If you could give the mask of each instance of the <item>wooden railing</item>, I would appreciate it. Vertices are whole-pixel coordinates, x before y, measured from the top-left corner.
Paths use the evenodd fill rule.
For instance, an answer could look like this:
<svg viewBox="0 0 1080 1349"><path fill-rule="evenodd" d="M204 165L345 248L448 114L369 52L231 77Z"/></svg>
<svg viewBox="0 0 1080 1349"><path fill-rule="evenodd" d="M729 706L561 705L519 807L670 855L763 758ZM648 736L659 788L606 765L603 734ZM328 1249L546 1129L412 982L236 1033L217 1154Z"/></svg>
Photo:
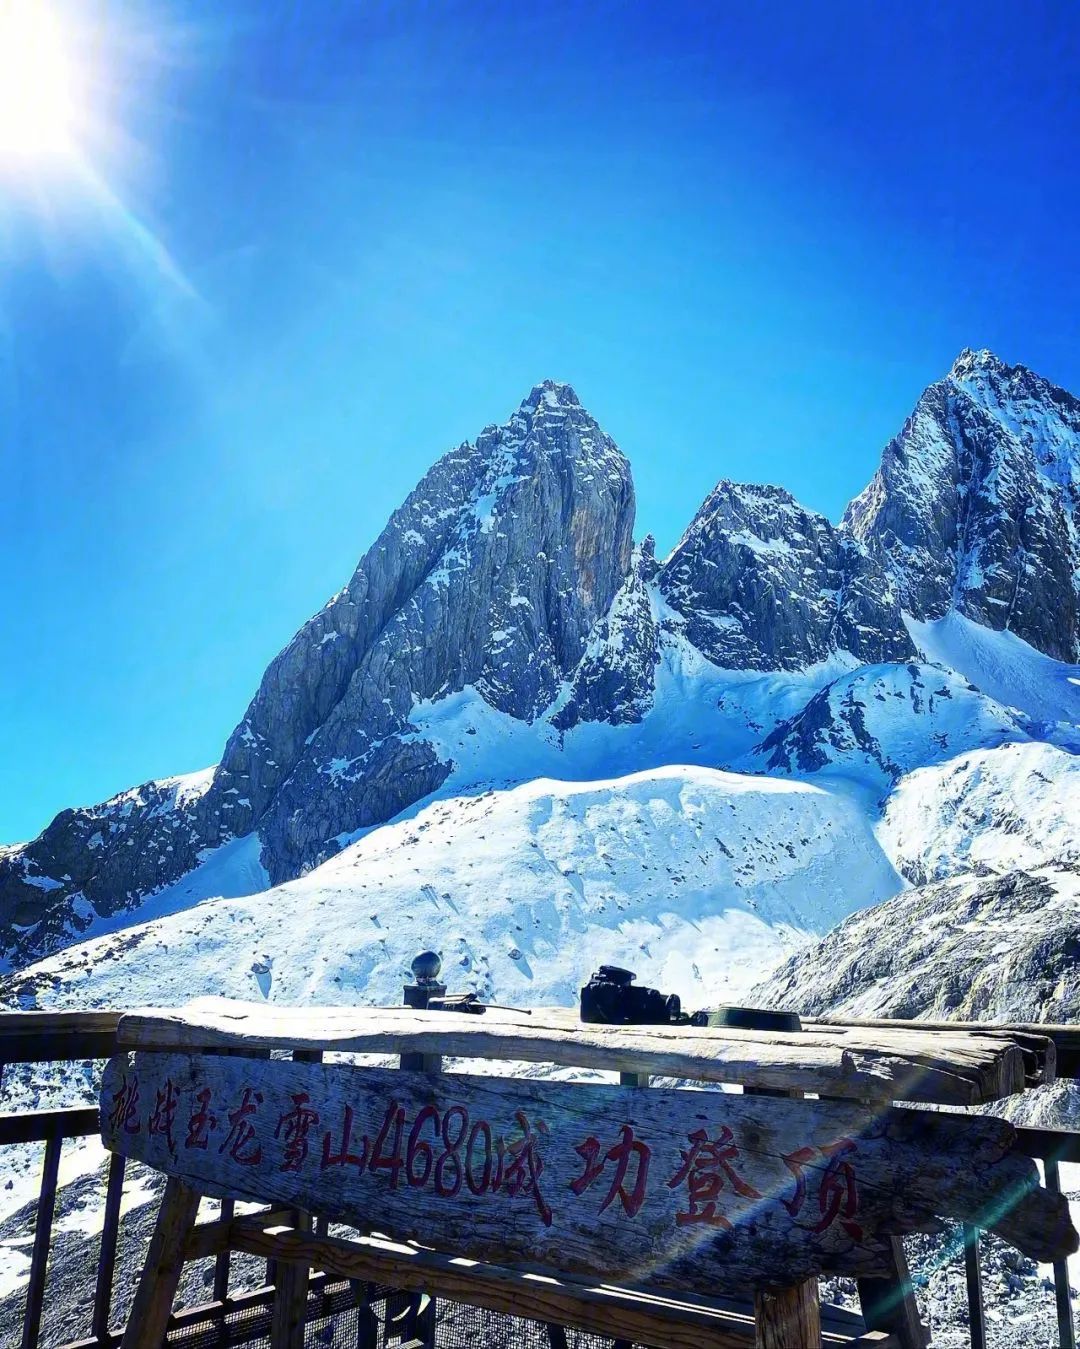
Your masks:
<svg viewBox="0 0 1080 1349"><path fill-rule="evenodd" d="M97 1137L100 1128L96 1106L0 1112L0 1149L22 1144L44 1143L44 1150L21 1335L21 1349L38 1349L41 1338L62 1149L65 1140ZM23 1063L65 1063L104 1059L116 1052L119 1012L0 1013L0 1084L8 1065ZM110 1349L119 1344L122 1331L110 1325L115 1298L114 1284L125 1166L123 1157L111 1153L104 1182L104 1207L93 1303L86 1337L72 1342L66 1349ZM169 1330L221 1325L220 1343L239 1343L250 1336L226 1325L227 1318L270 1311L275 1295L273 1270L262 1287L234 1294L230 1292L230 1253L225 1249L206 1252L215 1259L211 1302L174 1312ZM1018 1150L1042 1163L1047 1188L1060 1192L1059 1163L1080 1163L1080 1133L1038 1128L1019 1128ZM963 1250L969 1307L971 1349L988 1349L977 1229L964 1228ZM308 1285L307 1315L310 1319L357 1307L357 1294L342 1281L316 1274ZM400 1343L433 1344L434 1321L415 1294L406 1294L397 1320ZM1059 1349L1077 1349L1067 1263L1061 1260L1053 1266ZM1066 1026L1026 1027L1055 1041L1059 1077L1080 1076L1080 1031ZM377 1349L379 1326L372 1314L368 1336L359 1339ZM562 1342L562 1332L554 1325L549 1331L552 1347ZM225 1200L221 1216L224 1222L232 1218L232 1204ZM388 1292L366 1289L367 1302ZM252 1336L263 1334L252 1319Z"/></svg>

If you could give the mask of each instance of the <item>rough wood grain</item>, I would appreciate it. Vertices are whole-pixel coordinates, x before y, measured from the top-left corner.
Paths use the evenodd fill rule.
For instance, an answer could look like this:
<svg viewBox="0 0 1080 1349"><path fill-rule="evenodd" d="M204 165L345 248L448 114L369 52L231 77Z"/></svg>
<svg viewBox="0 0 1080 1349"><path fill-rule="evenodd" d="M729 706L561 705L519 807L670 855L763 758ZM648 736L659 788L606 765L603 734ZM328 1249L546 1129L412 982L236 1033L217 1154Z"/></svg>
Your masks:
<svg viewBox="0 0 1080 1349"><path fill-rule="evenodd" d="M205 998L180 1010L144 1010L124 1016L117 1031L122 1047L194 1049L216 1047L273 1050L315 1049L383 1054L426 1053L457 1057L533 1061L863 1099L923 1101L936 1104L975 1105L1025 1089L1024 1050L1004 1038L934 1032L825 1029L819 1034L664 1026L616 1027L583 1025L559 1009L538 1009L530 1016L491 1009L482 1016L401 1009L277 1008Z"/></svg>
<svg viewBox="0 0 1080 1349"><path fill-rule="evenodd" d="M787 1289L772 1292L760 1291L755 1295L755 1349L820 1349L822 1344L822 1329L816 1280L808 1280Z"/></svg>
<svg viewBox="0 0 1080 1349"><path fill-rule="evenodd" d="M866 1325L876 1329L887 1330L893 1334L902 1349L926 1349L927 1337L920 1319L905 1251L900 1237L893 1237L891 1241L892 1255L892 1268L886 1277L878 1279L859 1279L858 1291Z"/></svg>
<svg viewBox="0 0 1080 1349"><path fill-rule="evenodd" d="M460 1076L192 1054L145 1053L111 1060L102 1085L102 1133L106 1145L215 1195L294 1205L400 1238L415 1238L465 1256L702 1292L794 1283L823 1271L869 1276L887 1273L890 1235L933 1227L937 1217L952 1217L991 1228L1035 1259L1048 1260L1077 1247L1065 1200L1039 1189L1034 1162L1011 1153L1014 1129L994 1118L681 1090L628 1091L620 1087Z"/></svg>
<svg viewBox="0 0 1080 1349"><path fill-rule="evenodd" d="M1075 1075L1080 1049L1080 1028L1051 1025L1041 1026L1029 1023L999 1024L980 1022L927 1021L889 1018L824 1018L804 1017L803 1026L819 1033L828 1031L889 1032L916 1031L920 1033L963 1034L983 1038L991 1042L1008 1041L1018 1045L1024 1052L1028 1087L1054 1082L1057 1077Z"/></svg>
<svg viewBox="0 0 1080 1349"><path fill-rule="evenodd" d="M184 1251L189 1233L194 1225L200 1200L199 1194L182 1179L171 1177L167 1182L144 1266L128 1318L120 1349L159 1349L164 1342L164 1336L184 1261Z"/></svg>
<svg viewBox="0 0 1080 1349"><path fill-rule="evenodd" d="M270 1339L270 1349L304 1349L309 1268L297 1263L284 1263L278 1268L272 1312ZM304 1234L312 1230L311 1218L306 1214L301 1214L293 1229Z"/></svg>

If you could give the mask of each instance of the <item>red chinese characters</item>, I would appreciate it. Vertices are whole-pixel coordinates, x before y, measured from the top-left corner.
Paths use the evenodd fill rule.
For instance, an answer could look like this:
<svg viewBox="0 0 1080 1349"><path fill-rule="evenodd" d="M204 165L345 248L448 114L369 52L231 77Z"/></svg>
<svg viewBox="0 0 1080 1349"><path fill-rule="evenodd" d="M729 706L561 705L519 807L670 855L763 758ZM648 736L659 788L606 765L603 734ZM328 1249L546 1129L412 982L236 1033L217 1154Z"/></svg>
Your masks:
<svg viewBox="0 0 1080 1349"><path fill-rule="evenodd" d="M690 1147L682 1151L682 1164L666 1184L673 1189L685 1184L687 1188L687 1208L676 1213L676 1223L680 1226L698 1223L706 1223L730 1229L732 1224L718 1209L718 1203L726 1185L743 1198L761 1199L760 1193L737 1173L735 1165L739 1158L739 1150L729 1127L722 1126L717 1139L710 1139L705 1129L699 1129L688 1135Z"/></svg>
<svg viewBox="0 0 1080 1349"><path fill-rule="evenodd" d="M243 1166L258 1166L262 1159L262 1147L256 1140L256 1129L250 1117L256 1113L263 1100L262 1093L249 1086L244 1086L242 1100L236 1109L228 1114L230 1129L218 1150L219 1155L227 1153L233 1160Z"/></svg>
<svg viewBox="0 0 1080 1349"><path fill-rule="evenodd" d="M859 1204L857 1182L851 1159L857 1150L855 1141L844 1137L819 1149L804 1147L782 1158L795 1177L795 1190L791 1199L784 1199L783 1203L792 1217L797 1218L803 1210L807 1197L805 1168L817 1160L819 1154L827 1159L818 1181L817 1200L818 1218L809 1226L812 1232L821 1233L837 1221L856 1242L863 1238L863 1229L856 1220Z"/></svg>
<svg viewBox="0 0 1080 1349"><path fill-rule="evenodd" d="M503 1189L512 1197L522 1193L530 1195L545 1226L551 1226L553 1219L552 1212L543 1197L540 1187L540 1178L544 1169L544 1163L539 1154L537 1133L548 1134L547 1125L538 1121L535 1133L525 1113L519 1110L515 1115L522 1135L507 1145L505 1155L508 1160L501 1178Z"/></svg>
<svg viewBox="0 0 1080 1349"><path fill-rule="evenodd" d="M345 1105L340 1132L326 1131L323 1136L319 1170L352 1166L358 1174L385 1175L390 1189L396 1189L403 1183L414 1189L428 1187L440 1198L454 1198L464 1190L474 1195L530 1196L545 1226L554 1220L541 1188L544 1165L539 1142L548 1135L544 1122L532 1123L522 1111L516 1113L517 1131L508 1139L495 1139L488 1120L472 1121L465 1105L453 1104L443 1110L433 1104L423 1105L409 1125L406 1108L393 1098L387 1103L376 1137L356 1136L354 1108Z"/></svg>
<svg viewBox="0 0 1080 1349"><path fill-rule="evenodd" d="M178 1092L171 1079L167 1078L163 1088L157 1089L154 1108L148 1123L148 1135L153 1136L164 1136L170 1153L175 1158L177 1149L174 1134L174 1125L179 1096Z"/></svg>
<svg viewBox="0 0 1080 1349"><path fill-rule="evenodd" d="M120 1088L112 1097L112 1104L108 1117L109 1127L118 1132L133 1134L139 1133L141 1128L138 1111L139 1099L139 1087L138 1076L124 1074Z"/></svg>
<svg viewBox="0 0 1080 1349"><path fill-rule="evenodd" d="M217 1119L210 1109L212 1093L210 1088L205 1088L194 1096L196 1108L189 1119L188 1132L184 1144L185 1148L194 1148L206 1150L208 1145L209 1132L216 1127Z"/></svg>
<svg viewBox="0 0 1080 1349"><path fill-rule="evenodd" d="M620 1128L620 1139L602 1155L602 1144L592 1135L574 1149L586 1164L583 1173L571 1182L569 1188L579 1197L603 1175L607 1164L612 1163L612 1176L607 1193L598 1210L603 1213L617 1196L627 1217L634 1217L642 1207L645 1197L651 1150L646 1144L635 1138L634 1131L630 1125L624 1123ZM626 1179L632 1163L634 1168L632 1186L627 1190Z"/></svg>
<svg viewBox="0 0 1080 1349"><path fill-rule="evenodd" d="M312 1127L318 1124L320 1117L318 1111L310 1108L308 1094L300 1091L291 1097L293 1104L292 1109L282 1113L273 1137L284 1139L284 1151L281 1171L300 1171L309 1153L308 1135Z"/></svg>
<svg viewBox="0 0 1080 1349"><path fill-rule="evenodd" d="M326 1170L332 1167L352 1166L362 1173L366 1165L370 1143L366 1135L360 1139L359 1151L353 1151L353 1132L354 1112L352 1106L346 1105L344 1111L340 1145L336 1151L332 1151L332 1136L330 1132L324 1133L320 1170Z"/></svg>

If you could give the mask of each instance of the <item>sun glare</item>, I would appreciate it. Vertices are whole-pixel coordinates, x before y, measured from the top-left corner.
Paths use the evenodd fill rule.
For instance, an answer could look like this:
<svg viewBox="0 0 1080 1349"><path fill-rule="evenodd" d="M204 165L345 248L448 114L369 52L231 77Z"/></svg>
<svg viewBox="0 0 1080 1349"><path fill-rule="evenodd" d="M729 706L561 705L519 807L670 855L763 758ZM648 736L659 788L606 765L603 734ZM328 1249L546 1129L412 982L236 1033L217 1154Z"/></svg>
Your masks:
<svg viewBox="0 0 1080 1349"><path fill-rule="evenodd" d="M0 0L0 159L36 161L74 153L77 116L77 74L71 67L60 23L43 0Z"/></svg>

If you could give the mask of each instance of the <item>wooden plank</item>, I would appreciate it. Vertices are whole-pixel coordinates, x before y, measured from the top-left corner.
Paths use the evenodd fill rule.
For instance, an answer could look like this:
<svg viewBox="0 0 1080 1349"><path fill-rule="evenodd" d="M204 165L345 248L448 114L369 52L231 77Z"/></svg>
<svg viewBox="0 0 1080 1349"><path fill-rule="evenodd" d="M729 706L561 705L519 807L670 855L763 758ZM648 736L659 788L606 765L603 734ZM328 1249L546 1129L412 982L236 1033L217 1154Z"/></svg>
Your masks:
<svg viewBox="0 0 1080 1349"><path fill-rule="evenodd" d="M1016 1150L1033 1158L1060 1162L1080 1163L1080 1132L1072 1131L1041 1129L1023 1126L1017 1128Z"/></svg>
<svg viewBox="0 0 1080 1349"><path fill-rule="evenodd" d="M491 1009L482 1016L401 1009L275 1008L208 998L183 1009L135 1011L121 1020L117 1038L126 1048L199 1049L211 1046L271 1050L316 1049L380 1054L435 1053L458 1057L533 1061L863 1099L923 1101L936 1104L975 1105L1025 1089L1023 1049L1005 1039L958 1033L885 1032L829 1029L820 1034L665 1026L618 1027L580 1024L570 1013L538 1008L529 1016Z"/></svg>
<svg viewBox="0 0 1080 1349"><path fill-rule="evenodd" d="M822 1343L822 1331L816 1281L805 1281L790 1288L775 1292L759 1291L755 1298L755 1349L790 1349L794 1346L819 1349Z"/></svg>
<svg viewBox="0 0 1080 1349"><path fill-rule="evenodd" d="M7 1063L69 1060L108 1057L117 1051L116 1030L122 1013L118 1011L6 1011L0 1013L0 1062Z"/></svg>
<svg viewBox="0 0 1080 1349"><path fill-rule="evenodd" d="M1057 1258L1078 1245L1064 1198L1040 1191L1034 1162L1012 1154L1013 1126L996 1118L691 1091L632 1091L613 1086L439 1074L217 1056L147 1053L111 1060L102 1085L102 1133L106 1146L185 1179L205 1193L291 1205L469 1255L623 1280L656 1269L657 1286L703 1290L752 1288L762 1276L778 1287L827 1271L873 1277L887 1271L888 1240L897 1232L933 1228L939 1216L982 1222L1037 1260Z"/></svg>
<svg viewBox="0 0 1080 1349"><path fill-rule="evenodd" d="M79 1137L92 1136L98 1132L98 1111L93 1107L82 1108L11 1112L0 1113L0 1148L11 1144L44 1141L57 1137Z"/></svg>
<svg viewBox="0 0 1080 1349"><path fill-rule="evenodd" d="M233 1237L239 1226L252 1224L260 1226L288 1224L293 1210L284 1205L262 1209L258 1212L237 1217L232 1215L232 1201L228 1201L230 1205L229 1215L207 1222L199 1223L194 1226L185 1245L184 1261L191 1261L218 1255L229 1250L233 1243Z"/></svg>
<svg viewBox="0 0 1080 1349"><path fill-rule="evenodd" d="M809 1017L803 1019L804 1026L819 1032L829 1029L843 1032L869 1030L891 1032L915 1031L928 1033L951 1034L960 1033L1000 1041L1009 1041L1020 1046L1025 1053L1028 1087L1052 1083L1059 1076L1072 1076L1076 1073L1065 1071L1066 1067L1080 1071L1080 1032L1077 1028L1053 1025L1043 1026L1029 1023L999 1024L980 1022L927 1021L906 1019L878 1018Z"/></svg>
<svg viewBox="0 0 1080 1349"><path fill-rule="evenodd" d="M121 1343L121 1349L161 1349L183 1265L185 1244L196 1217L201 1196L183 1180L171 1176L166 1185L154 1230Z"/></svg>

